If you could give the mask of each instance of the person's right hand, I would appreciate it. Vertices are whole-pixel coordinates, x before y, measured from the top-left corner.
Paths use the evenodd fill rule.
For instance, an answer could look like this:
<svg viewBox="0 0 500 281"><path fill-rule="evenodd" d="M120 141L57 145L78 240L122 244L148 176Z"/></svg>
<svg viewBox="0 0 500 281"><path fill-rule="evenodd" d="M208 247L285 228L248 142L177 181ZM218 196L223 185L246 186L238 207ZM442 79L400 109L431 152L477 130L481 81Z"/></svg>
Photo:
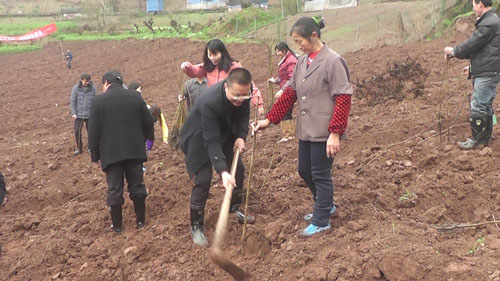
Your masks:
<svg viewBox="0 0 500 281"><path fill-rule="evenodd" d="M73 117L72 118L76 120L77 119L77 115L75 114L71 116Z"/></svg>
<svg viewBox="0 0 500 281"><path fill-rule="evenodd" d="M265 118L267 119L259 120L257 122L253 122L250 124L252 131L252 135L259 131L259 130L263 130L269 127L270 123L271 123L269 119Z"/></svg>
<svg viewBox="0 0 500 281"><path fill-rule="evenodd" d="M180 67L183 72L185 72L187 67L189 64L189 62L183 62Z"/></svg>
<svg viewBox="0 0 500 281"><path fill-rule="evenodd" d="M225 171L221 174L223 186L227 189L231 188L229 187L231 186L234 188L236 184L235 181L234 177L229 173L226 171Z"/></svg>
<svg viewBox="0 0 500 281"><path fill-rule="evenodd" d="M177 99L178 97L178 102L182 102L180 101L184 100L184 96L180 95L178 95Z"/></svg>
<svg viewBox="0 0 500 281"><path fill-rule="evenodd" d="M272 77L268 79L268 82L275 83L276 81L274 77Z"/></svg>

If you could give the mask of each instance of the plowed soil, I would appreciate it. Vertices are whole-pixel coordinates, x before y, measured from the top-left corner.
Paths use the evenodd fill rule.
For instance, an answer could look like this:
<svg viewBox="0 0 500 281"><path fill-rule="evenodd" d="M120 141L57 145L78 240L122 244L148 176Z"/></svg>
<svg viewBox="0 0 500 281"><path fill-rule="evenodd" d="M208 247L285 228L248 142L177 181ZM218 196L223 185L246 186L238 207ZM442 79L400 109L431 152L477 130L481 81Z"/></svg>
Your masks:
<svg viewBox="0 0 500 281"><path fill-rule="evenodd" d="M252 275L252 280L500 280L500 227L494 224L438 231L435 226L486 221L500 218L500 205L498 160L500 156L500 130L494 130L492 144L486 148L470 152L460 151L455 144L469 135L467 97L471 91L471 83L461 73L465 61L451 60L448 67L442 55L443 48L461 41L472 31L470 26L467 31L436 41L382 47L345 54L353 80L372 79L385 71L387 62L404 62L409 57L418 62L427 73L422 94L415 97L412 91L413 81L403 81L402 98L387 98L372 106L367 100L354 97L349 123L349 140L342 143L333 168L337 214L331 220L332 230L308 239L299 238L297 233L307 225L302 216L312 211L313 203L309 191L297 173L297 141L275 145L281 134L277 125L257 136L249 210L257 219L256 224L248 226L244 253L240 242L242 227L230 216L224 247L225 254ZM181 61L200 62L204 43L166 39L150 41L138 40L66 43L74 52L73 70L64 69L59 44L53 43L38 52L0 56L0 170L5 174L8 188L7 198L0 214L0 280L231 280L230 276L210 261L208 249L193 245L189 229L189 197L192 184L185 170L182 153L157 142L146 163L146 183L149 191L146 227L136 231L133 207L128 197L124 209L124 232L119 236L111 232L109 214L105 205L106 187L105 178L99 167L90 162L88 152L76 157L71 153L75 148L69 105L70 90L84 71L90 73L97 87L101 89L100 77L108 69L119 69L127 81L143 81L145 101L162 107L169 125L173 124L176 106L178 67ZM230 53L252 71L257 85L267 97L267 47L259 44L229 44ZM206 230L212 240L224 189L213 186L206 210ZM244 157L248 169L254 140L249 136ZM438 127L440 99L442 122ZM221 180L216 176L214 186Z"/></svg>

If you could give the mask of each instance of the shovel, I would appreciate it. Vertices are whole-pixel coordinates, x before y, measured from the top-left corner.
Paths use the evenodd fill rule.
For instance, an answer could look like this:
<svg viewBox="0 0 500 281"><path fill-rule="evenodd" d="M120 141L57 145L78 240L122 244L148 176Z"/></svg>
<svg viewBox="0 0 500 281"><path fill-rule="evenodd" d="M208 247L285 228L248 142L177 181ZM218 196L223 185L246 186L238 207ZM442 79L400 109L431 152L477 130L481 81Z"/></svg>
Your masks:
<svg viewBox="0 0 500 281"><path fill-rule="evenodd" d="M210 256L213 262L217 264L221 268L232 276L235 280L242 281L249 279L250 275L246 273L243 269L234 263L228 258L223 254L221 247L227 227L227 223L229 214L230 202L234 186L230 185L225 192L224 198L222 203L221 208L216 226L216 228L212 246L210 249ZM238 148L234 155L232 164L231 169L231 174L234 178L235 175L240 152Z"/></svg>

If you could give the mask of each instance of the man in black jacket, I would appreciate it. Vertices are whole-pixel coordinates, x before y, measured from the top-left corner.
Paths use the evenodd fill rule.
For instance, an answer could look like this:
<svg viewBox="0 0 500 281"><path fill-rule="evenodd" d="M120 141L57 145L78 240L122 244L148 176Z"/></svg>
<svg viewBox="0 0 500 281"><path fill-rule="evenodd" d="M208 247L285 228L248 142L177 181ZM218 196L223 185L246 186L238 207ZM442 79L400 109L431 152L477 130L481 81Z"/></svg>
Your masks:
<svg viewBox="0 0 500 281"><path fill-rule="evenodd" d="M470 123L471 125L472 137L462 142L458 142L459 149L467 150L490 144L493 125L493 114L492 104L496 94L497 86L500 80L500 21L494 10L491 9L492 0L472 0L473 8L477 19L475 24L476 28L472 35L465 41L454 47L446 47L444 50L446 58L455 57L461 59L470 59L469 76L472 80L473 86L473 92L471 102Z"/></svg>
<svg viewBox="0 0 500 281"><path fill-rule="evenodd" d="M186 155L186 167L191 178L195 174L195 183L191 193L190 208L191 229L194 243L203 246L208 246L208 241L205 235L203 226L204 222L204 209L209 192L212 175L212 167L219 173L226 188L231 184L235 187L231 200L231 212L236 213L239 223L244 222L244 215L238 210L242 199L239 195L244 183L244 168L241 158L239 159L235 178L230 175L228 167L232 164L234 150L238 148L241 150L245 150L245 142L248 131L250 108L249 100L251 96L251 75L249 71L243 68L236 68L230 72L226 80L220 82L209 88L205 94L200 96L181 130L180 148ZM247 216L247 223L255 223L255 217Z"/></svg>
<svg viewBox="0 0 500 281"><path fill-rule="evenodd" d="M122 75L116 71L109 71L103 77L103 94L93 100L89 124L89 139L92 162L101 162L102 171L105 171L108 185L107 204L110 208L114 232L120 233L122 229L122 215L124 176L127 180L129 196L133 202L136 215L136 223L138 228L144 226L145 220L145 199L147 194L143 180L143 173L142 168L143 162L147 160L144 141L153 128L153 118L144 101L135 91L124 89Z"/></svg>

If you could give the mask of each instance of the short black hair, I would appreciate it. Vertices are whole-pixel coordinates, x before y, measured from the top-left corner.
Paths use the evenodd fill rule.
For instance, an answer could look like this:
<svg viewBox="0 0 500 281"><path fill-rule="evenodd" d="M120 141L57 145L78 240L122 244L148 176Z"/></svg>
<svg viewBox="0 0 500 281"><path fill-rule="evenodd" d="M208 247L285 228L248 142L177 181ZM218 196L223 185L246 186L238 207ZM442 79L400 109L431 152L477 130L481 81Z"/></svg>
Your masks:
<svg viewBox="0 0 500 281"><path fill-rule="evenodd" d="M478 4L481 2L486 7L491 7L492 5L492 1L490 0L474 0L475 3Z"/></svg>
<svg viewBox="0 0 500 281"><path fill-rule="evenodd" d="M252 81L251 72L244 68L234 68L229 74L226 79L228 86L230 86L234 83L236 83L240 85L247 85L251 84Z"/></svg>
<svg viewBox="0 0 500 281"><path fill-rule="evenodd" d="M142 84L140 82L134 81L130 83L129 82L128 89L131 90L136 90L140 87L142 87Z"/></svg>
<svg viewBox="0 0 500 281"><path fill-rule="evenodd" d="M313 17L302 17L297 20L292 27L290 34L295 33L309 40L313 33L314 32L318 33L318 38L321 38L321 34L320 29L325 28L324 19L322 16L315 16Z"/></svg>
<svg viewBox="0 0 500 281"><path fill-rule="evenodd" d="M91 80L91 76L89 74L85 73L83 73L82 75L81 73L80 80L85 80L89 81Z"/></svg>
<svg viewBox="0 0 500 281"><path fill-rule="evenodd" d="M102 82L104 85L105 81L106 81L111 84L116 83L122 85L123 85L123 77L120 72L119 72L115 70L112 70L107 72L103 75Z"/></svg>

